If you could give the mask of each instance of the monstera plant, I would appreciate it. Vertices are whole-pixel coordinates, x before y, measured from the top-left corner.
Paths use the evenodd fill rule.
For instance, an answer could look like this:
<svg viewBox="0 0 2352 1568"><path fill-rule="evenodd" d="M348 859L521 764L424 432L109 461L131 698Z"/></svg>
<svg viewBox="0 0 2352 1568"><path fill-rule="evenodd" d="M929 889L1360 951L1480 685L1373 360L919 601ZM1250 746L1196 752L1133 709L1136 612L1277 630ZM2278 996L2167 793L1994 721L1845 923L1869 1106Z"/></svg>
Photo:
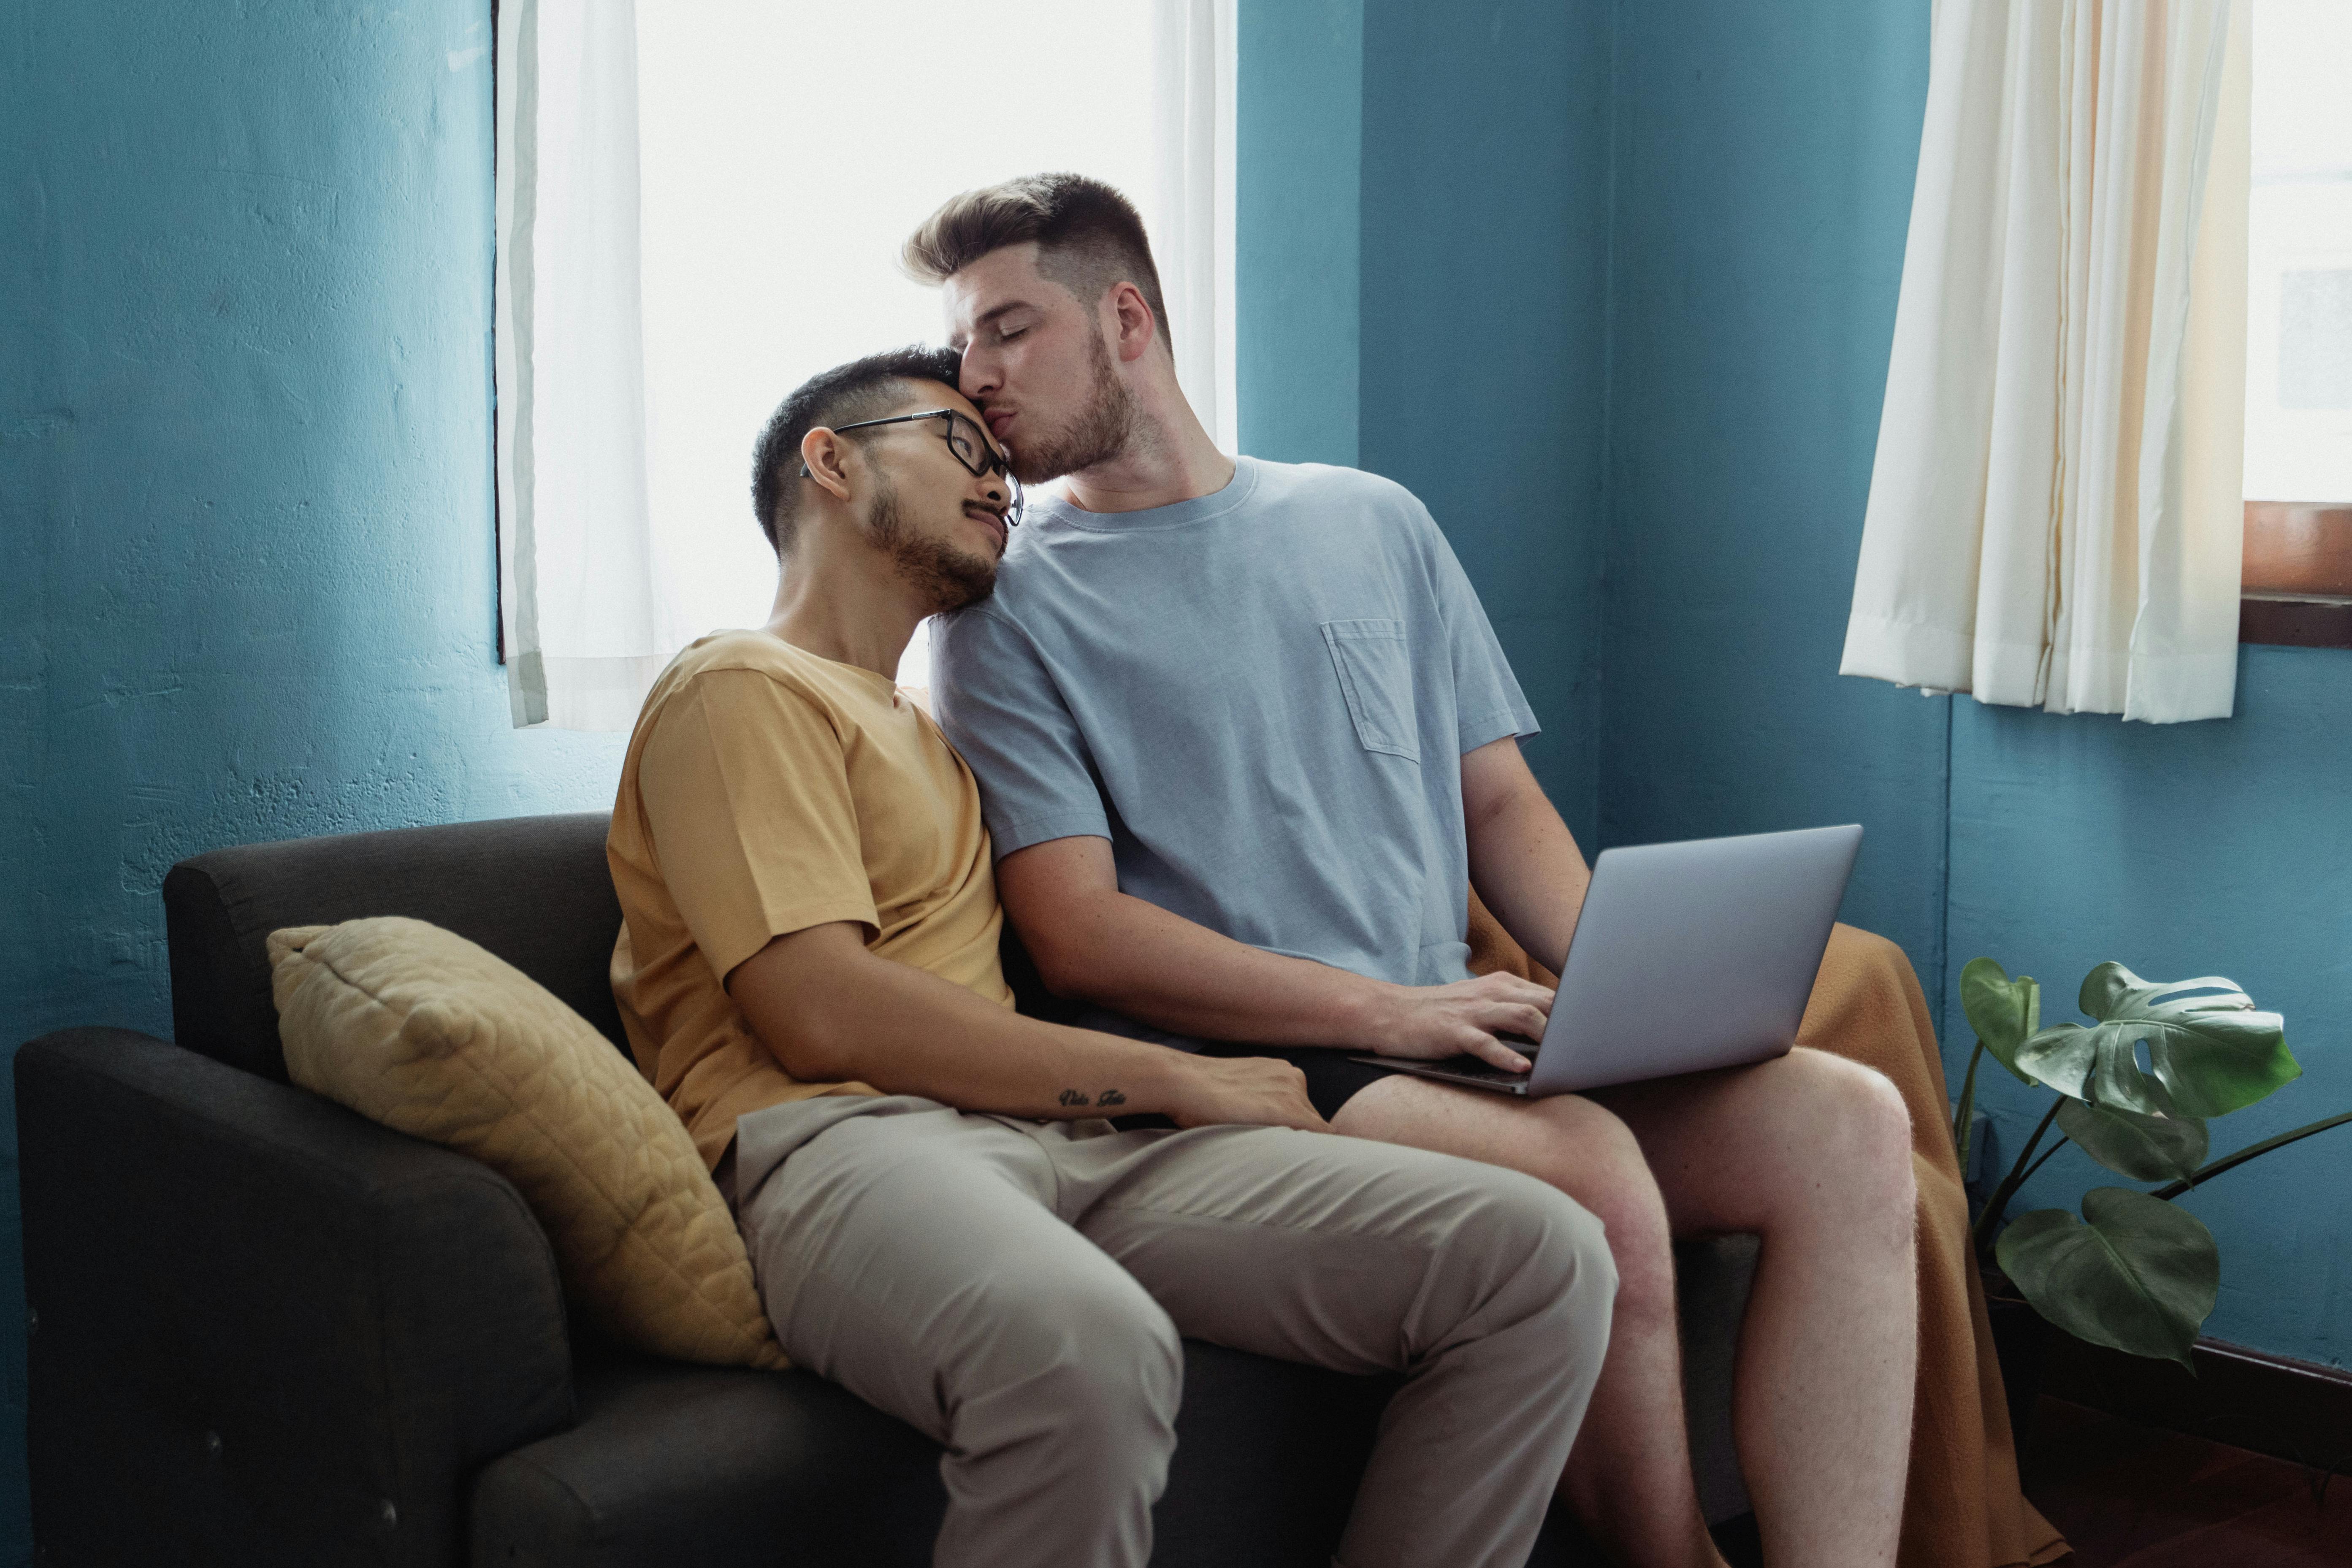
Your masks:
<svg viewBox="0 0 2352 1568"><path fill-rule="evenodd" d="M2205 1182L2298 1140L2352 1121L2352 1111L2335 1115L2210 1160L2208 1122L2258 1102L2301 1074L2276 1014L2260 1011L2233 981L2217 977L2153 984L2112 961L2096 966L2083 982L2078 1005L2091 1023L2042 1024L2040 986L2029 976L2010 977L1991 958L1977 958L1961 972L1962 1007L1977 1036L1956 1111L1953 1135L1966 1166L1980 1061L1988 1055L2022 1082L2054 1090L2053 1104L1973 1220L1979 1263L1994 1262L2041 1317L2089 1342L2189 1365L2189 1351L2218 1295L2220 1252L2208 1226L2175 1201ZM2080 1215L2056 1207L2024 1214L2003 1226L2007 1207L2023 1183L2070 1142L2110 1172L2156 1189L2100 1185L2084 1194ZM2060 1136L2045 1150L2053 1123Z"/></svg>

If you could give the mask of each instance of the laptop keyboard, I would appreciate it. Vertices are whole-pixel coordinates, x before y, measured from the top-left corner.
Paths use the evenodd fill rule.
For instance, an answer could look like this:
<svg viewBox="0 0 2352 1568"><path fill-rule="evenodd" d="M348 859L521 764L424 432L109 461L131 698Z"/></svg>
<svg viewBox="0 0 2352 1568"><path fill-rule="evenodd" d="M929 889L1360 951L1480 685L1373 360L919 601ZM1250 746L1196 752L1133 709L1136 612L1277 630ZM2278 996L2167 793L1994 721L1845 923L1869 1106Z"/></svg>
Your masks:
<svg viewBox="0 0 2352 1568"><path fill-rule="evenodd" d="M1502 1084L1524 1083L1532 1075L1532 1064L1538 1059L1538 1047L1530 1043L1506 1040L1529 1060L1531 1067L1528 1072L1515 1071L1492 1065L1475 1056L1466 1054L1419 1064L1428 1068L1444 1072L1451 1076Z"/></svg>
<svg viewBox="0 0 2352 1568"><path fill-rule="evenodd" d="M1529 1075L1525 1072L1514 1072L1508 1068L1497 1068L1492 1063L1484 1063L1474 1056L1450 1056L1440 1063L1430 1063L1430 1067L1453 1074L1460 1079L1483 1079L1490 1084L1524 1084ZM1521 1051L1533 1064L1536 1058L1534 1051ZM1528 1072L1534 1072L1534 1068L1528 1068Z"/></svg>

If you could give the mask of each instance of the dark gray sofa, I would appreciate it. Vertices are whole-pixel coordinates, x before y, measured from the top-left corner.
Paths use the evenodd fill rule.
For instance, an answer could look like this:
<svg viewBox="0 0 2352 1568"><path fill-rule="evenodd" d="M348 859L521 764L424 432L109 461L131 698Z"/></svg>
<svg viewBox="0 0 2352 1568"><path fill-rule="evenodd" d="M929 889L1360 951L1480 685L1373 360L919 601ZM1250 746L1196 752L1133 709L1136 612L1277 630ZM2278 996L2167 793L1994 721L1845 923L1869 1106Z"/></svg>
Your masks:
<svg viewBox="0 0 2352 1568"><path fill-rule="evenodd" d="M66 1030L26 1044L16 1062L29 1341L29 1462L38 1561L60 1568L153 1564L328 1565L923 1565L945 1501L929 1441L812 1375L702 1368L653 1360L599 1344L568 1319L548 1242L511 1184L467 1157L386 1130L286 1083L263 942L271 929L385 913L419 917L468 936L533 976L621 1044L606 973L619 915L604 862L604 816L583 814L330 837L218 850L175 866L164 882L176 1044L118 1028ZM1328 1562L1389 1386L1189 1342L1179 1449L1158 1519L1156 1563L1202 1568L1301 1568ZM1680 1248L1693 1436L1709 1519L1732 1521L1746 1510L1729 1446L1728 1365L1755 1254L1752 1237ZM1555 1511L1531 1563L1598 1561Z"/></svg>

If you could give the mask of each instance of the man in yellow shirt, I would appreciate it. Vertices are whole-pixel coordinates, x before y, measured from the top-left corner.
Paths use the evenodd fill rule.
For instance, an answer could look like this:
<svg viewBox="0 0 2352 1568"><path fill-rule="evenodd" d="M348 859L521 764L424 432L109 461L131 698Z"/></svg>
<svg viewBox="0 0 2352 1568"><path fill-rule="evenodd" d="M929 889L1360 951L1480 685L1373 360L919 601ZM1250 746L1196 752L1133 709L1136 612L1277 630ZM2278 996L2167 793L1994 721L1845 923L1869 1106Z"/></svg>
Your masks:
<svg viewBox="0 0 2352 1568"><path fill-rule="evenodd" d="M734 1205L765 1304L786 1354L940 1440L950 1503L935 1557L944 1564L1142 1564L1174 1435L1184 1334L1339 1370L1402 1372L1338 1558L1343 1564L1516 1565L1525 1561L1601 1364L1616 1279L1601 1225L1569 1198L1531 1177L1446 1156L1326 1135L1297 1068L1271 1059L1195 1056L1017 1015L997 959L1002 917L973 776L892 674L918 622L986 596L1022 500L1003 453L959 392L954 354L910 349L844 366L807 382L776 411L755 451L754 510L786 568L768 625L702 638L670 665L648 697L625 759L607 853L625 914L613 981L637 1060L686 1121ZM1160 1113L1175 1129L1117 1131L1102 1115Z"/></svg>

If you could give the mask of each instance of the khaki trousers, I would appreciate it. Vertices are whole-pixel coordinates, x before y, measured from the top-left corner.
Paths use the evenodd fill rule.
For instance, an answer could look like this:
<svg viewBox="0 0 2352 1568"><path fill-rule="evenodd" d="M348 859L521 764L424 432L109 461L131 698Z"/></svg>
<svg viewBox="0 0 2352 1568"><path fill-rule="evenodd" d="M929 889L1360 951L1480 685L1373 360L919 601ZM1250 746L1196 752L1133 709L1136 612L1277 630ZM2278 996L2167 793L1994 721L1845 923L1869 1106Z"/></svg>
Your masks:
<svg viewBox="0 0 2352 1568"><path fill-rule="evenodd" d="M1553 1188L1522 1174L1437 1154L1328 1135L1244 1126L1118 1132L1104 1121L1038 1122L964 1113L914 1097L791 1102L741 1119L731 1183L762 1300L788 1356L939 1440L950 1504L934 1555L941 1568L1141 1568L1151 1552L1151 1507L1164 1483L1183 1377L1180 1335L1356 1373L1401 1373L1337 1558L1345 1568L1520 1568L1531 1548L1602 1362L1616 1279L1601 1223Z"/></svg>

